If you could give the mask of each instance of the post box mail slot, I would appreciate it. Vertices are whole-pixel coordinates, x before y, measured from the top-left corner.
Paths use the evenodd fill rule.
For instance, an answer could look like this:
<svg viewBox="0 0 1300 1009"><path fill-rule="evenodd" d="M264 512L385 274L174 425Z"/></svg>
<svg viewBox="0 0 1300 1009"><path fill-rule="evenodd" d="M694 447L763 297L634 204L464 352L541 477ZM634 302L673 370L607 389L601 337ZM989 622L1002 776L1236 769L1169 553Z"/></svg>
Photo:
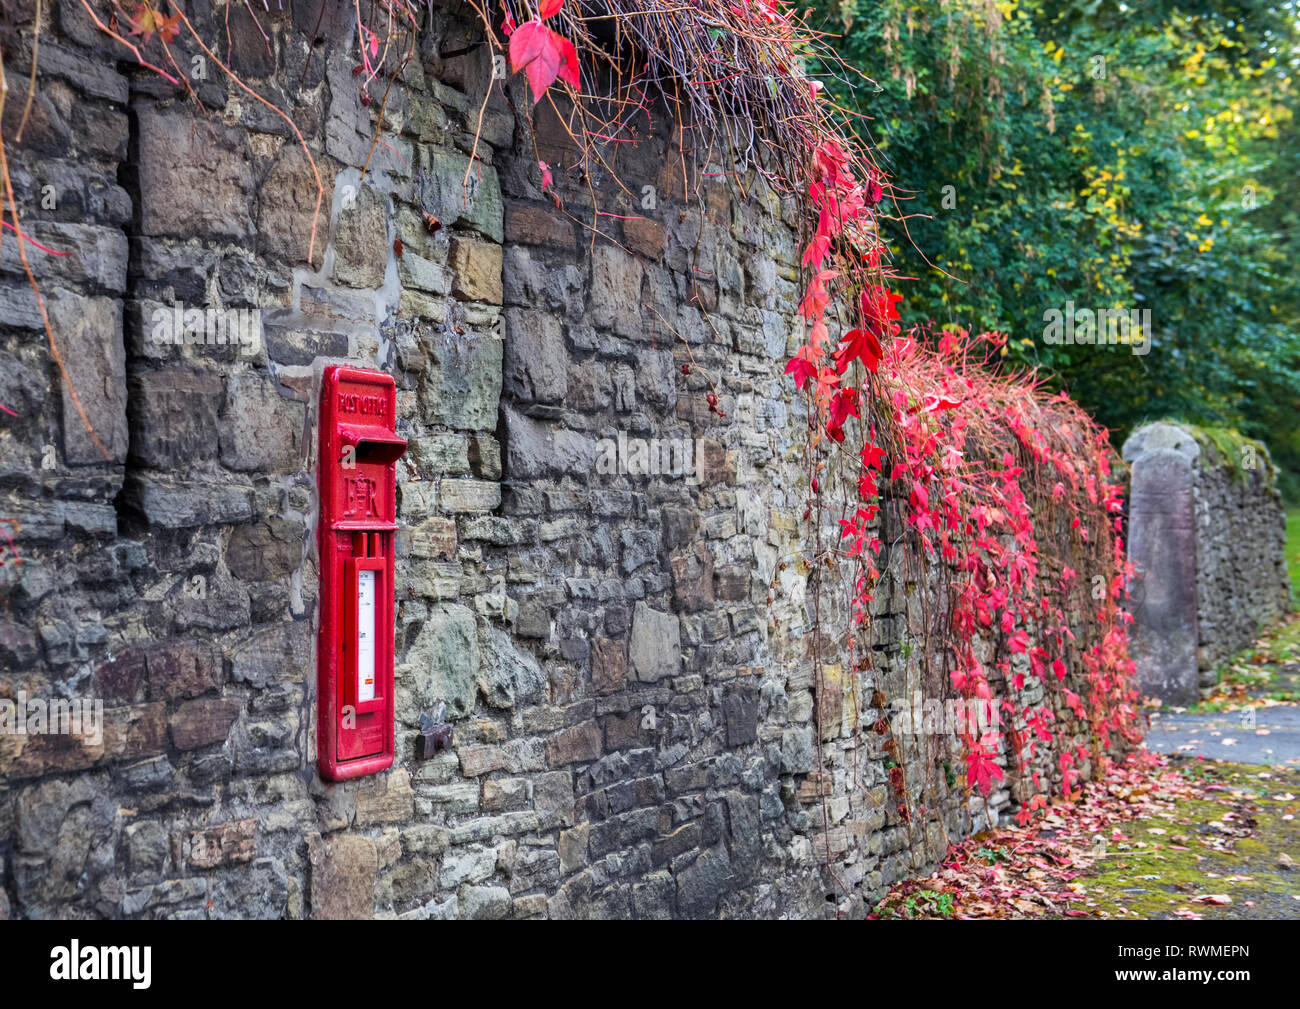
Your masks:
<svg viewBox="0 0 1300 1009"><path fill-rule="evenodd" d="M377 772L391 766L394 758L394 534L396 529L395 462L406 450L406 441L395 434L396 383L384 373L331 365L325 369L320 406L318 485L321 508L319 524L321 615L318 634L318 764L323 779L340 780Z"/></svg>

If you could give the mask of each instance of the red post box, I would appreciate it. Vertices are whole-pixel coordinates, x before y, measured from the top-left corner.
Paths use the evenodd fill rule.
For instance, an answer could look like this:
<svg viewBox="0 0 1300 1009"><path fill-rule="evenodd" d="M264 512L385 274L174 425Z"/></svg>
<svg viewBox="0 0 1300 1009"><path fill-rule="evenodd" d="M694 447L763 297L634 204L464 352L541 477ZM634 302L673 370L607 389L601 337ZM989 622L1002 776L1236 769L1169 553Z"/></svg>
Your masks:
<svg viewBox="0 0 1300 1009"><path fill-rule="evenodd" d="M396 530L395 463L406 450L406 441L395 433L396 390L393 378L383 373L334 365L325 368L320 400L318 482L320 513L318 525L321 613L318 634L318 763L322 778L335 781L375 773L392 765L394 757L394 534Z"/></svg>

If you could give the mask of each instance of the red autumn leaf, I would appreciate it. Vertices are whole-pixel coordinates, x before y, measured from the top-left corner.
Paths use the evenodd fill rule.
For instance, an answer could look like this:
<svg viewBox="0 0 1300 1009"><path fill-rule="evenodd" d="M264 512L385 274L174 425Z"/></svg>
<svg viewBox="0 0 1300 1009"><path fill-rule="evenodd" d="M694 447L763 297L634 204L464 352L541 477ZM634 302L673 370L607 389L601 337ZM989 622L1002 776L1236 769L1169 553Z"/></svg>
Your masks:
<svg viewBox="0 0 1300 1009"><path fill-rule="evenodd" d="M510 37L509 50L513 72L525 71L534 96L534 102L538 101L558 75L560 59L559 55L551 41L552 32L539 22L528 22L516 28Z"/></svg>
<svg viewBox="0 0 1300 1009"><path fill-rule="evenodd" d="M923 401L923 409L927 412L938 412L943 410L954 409L962 405L962 401L951 399L945 396L941 396L934 394L930 394L925 397Z"/></svg>
<svg viewBox="0 0 1300 1009"><path fill-rule="evenodd" d="M809 380L815 380L817 376L817 367L804 357L794 357L786 365L785 374L794 374L797 388L802 389Z"/></svg>
<svg viewBox="0 0 1300 1009"><path fill-rule="evenodd" d="M858 406L858 393L856 389L850 388L843 388L831 400L830 409L831 427L838 429L842 427L849 416L859 417Z"/></svg>
<svg viewBox="0 0 1300 1009"><path fill-rule="evenodd" d="M882 351L878 338L867 329L854 329L846 334L835 354L836 370L842 375L854 360L861 360L866 368L873 373L877 370Z"/></svg>
<svg viewBox="0 0 1300 1009"><path fill-rule="evenodd" d="M861 453L861 459L864 466L873 470L879 470L884 460L885 454L883 450L874 444L868 443L863 449Z"/></svg>
<svg viewBox="0 0 1300 1009"><path fill-rule="evenodd" d="M543 190L549 188L554 184L553 175L549 166L545 161L539 161L538 163L541 170L542 186Z"/></svg>
<svg viewBox="0 0 1300 1009"><path fill-rule="evenodd" d="M828 236L820 235L815 237L806 248L801 263L805 266L812 264L819 269L829 250L831 240Z"/></svg>
<svg viewBox="0 0 1300 1009"><path fill-rule="evenodd" d="M130 27L130 34L141 36L147 45L155 32L166 42L174 41L180 30L180 15L166 16L144 4L137 4L135 15L129 19Z"/></svg>
<svg viewBox="0 0 1300 1009"><path fill-rule="evenodd" d="M513 72L525 71L536 103L558 77L577 88L579 82L576 50L573 44L538 21L533 21L520 26L511 34L509 48Z"/></svg>
<svg viewBox="0 0 1300 1009"><path fill-rule="evenodd" d="M540 20L545 20L557 14L563 7L564 0L542 0L539 10L539 16Z"/></svg>
<svg viewBox="0 0 1300 1009"><path fill-rule="evenodd" d="M560 59L559 78L575 88L579 87L579 69L575 45L571 41L556 33L552 32L552 42L558 49Z"/></svg>
<svg viewBox="0 0 1300 1009"><path fill-rule="evenodd" d="M878 285L871 285L869 289L863 292L860 299L861 308L867 325L882 332L888 328L891 321L900 318L895 303L901 299L901 295Z"/></svg>
<svg viewBox="0 0 1300 1009"><path fill-rule="evenodd" d="M180 17L179 14L168 17L164 16L158 17L158 31L161 38L165 41L170 42L174 42L180 31Z"/></svg>
<svg viewBox="0 0 1300 1009"><path fill-rule="evenodd" d="M856 389L850 388L840 389L832 398L829 409L830 419L827 425L826 430L828 437L837 442L843 442L844 436L843 426L849 416L859 417L858 406L858 393Z"/></svg>
<svg viewBox="0 0 1300 1009"><path fill-rule="evenodd" d="M1002 768L996 763L982 746L976 745L971 753L967 755L968 771L967 775L968 785L973 785L977 787L982 795L987 797L991 791L992 782L1002 780L1004 776Z"/></svg>
<svg viewBox="0 0 1300 1009"><path fill-rule="evenodd" d="M803 318L809 321L820 321L825 312L830 296L826 288L827 282L839 276L838 270L820 270L810 278L798 311Z"/></svg>

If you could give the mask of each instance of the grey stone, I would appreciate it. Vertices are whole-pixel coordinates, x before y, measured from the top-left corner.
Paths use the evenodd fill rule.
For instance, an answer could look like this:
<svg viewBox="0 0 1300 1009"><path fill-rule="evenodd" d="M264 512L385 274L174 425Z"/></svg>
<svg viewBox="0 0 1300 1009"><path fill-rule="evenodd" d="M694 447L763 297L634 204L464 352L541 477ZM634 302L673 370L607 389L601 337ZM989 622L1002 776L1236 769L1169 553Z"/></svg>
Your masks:
<svg viewBox="0 0 1300 1009"><path fill-rule="evenodd" d="M496 429L498 404L501 392L502 344L499 338L486 334L458 334L441 333L428 339L428 351L433 364L426 372L422 398L426 420L459 430L490 431Z"/></svg>
<svg viewBox="0 0 1300 1009"><path fill-rule="evenodd" d="M486 702L493 707L504 709L535 702L543 697L547 682L546 676L531 653L516 647L505 633L496 628L485 625L482 635L482 656L478 676L478 687Z"/></svg>
<svg viewBox="0 0 1300 1009"><path fill-rule="evenodd" d="M622 566L624 572L630 573L657 559L659 544L658 534L652 529L625 529L621 531L622 549Z"/></svg>
<svg viewBox="0 0 1300 1009"><path fill-rule="evenodd" d="M141 228L146 235L173 235L189 239L195 235L246 239L254 232L249 210L254 204L253 161L243 132L211 121L201 126L180 106L163 109L145 103L138 107Z"/></svg>
<svg viewBox="0 0 1300 1009"><path fill-rule="evenodd" d="M30 237L64 255L54 256L36 249L28 242L25 248L28 264L47 298L53 292L64 298L70 294L64 285L95 287L112 292L125 291L129 248L126 235L119 229L79 223L38 221L33 223ZM16 241L10 234L0 250L0 270L21 276L25 274ZM56 342L61 333L55 329Z"/></svg>
<svg viewBox="0 0 1300 1009"><path fill-rule="evenodd" d="M236 528L232 533L226 549L226 560L232 574L242 579L257 581L282 578L290 574L302 564L305 550L306 534L304 525L274 517L262 522Z"/></svg>
<svg viewBox="0 0 1300 1009"><path fill-rule="evenodd" d="M680 622L676 616L655 610L640 600L634 610L629 651L629 665L640 680L652 682L681 672L681 655Z"/></svg>
<svg viewBox="0 0 1300 1009"><path fill-rule="evenodd" d="M122 335L121 303L105 298L85 298L61 290L50 297L47 304L50 323L67 372L67 378L61 385L64 459L70 465L121 463L126 457L128 438L126 407L125 347Z"/></svg>
<svg viewBox="0 0 1300 1009"><path fill-rule="evenodd" d="M590 316L594 325L612 330L620 335L632 337L641 335L643 331L641 316L641 290L645 271L635 257L612 245L598 244L594 251L592 262L592 278L588 303Z"/></svg>
<svg viewBox="0 0 1300 1009"><path fill-rule="evenodd" d="M563 401L568 391L568 364L562 328L559 320L549 314L529 309L507 309L505 313L505 389L521 402L557 403Z"/></svg>
<svg viewBox="0 0 1300 1009"><path fill-rule="evenodd" d="M237 471L255 470L276 473L294 472L301 467L300 446L304 422L304 406L280 396L270 379L252 371L239 371L228 379L226 404L220 431L221 460L226 466Z"/></svg>
<svg viewBox="0 0 1300 1009"><path fill-rule="evenodd" d="M156 821L150 820L131 824L124 832L128 860L132 873L162 873L169 850L169 840L166 830Z"/></svg>
<svg viewBox="0 0 1300 1009"><path fill-rule="evenodd" d="M1176 448L1148 447L1133 459L1129 557L1139 572L1133 592L1141 597L1134 600L1133 651L1138 670L1138 689L1172 704L1191 705L1199 699L1197 669L1197 618L1195 526L1193 512L1193 453ZM1143 439L1154 446L1161 440L1161 432L1151 432ZM1195 442L1184 432L1183 438L1195 449Z"/></svg>
<svg viewBox="0 0 1300 1009"><path fill-rule="evenodd" d="M494 847L475 844L452 848L444 854L439 883L445 889L455 888L464 883L478 883L490 877L495 870L497 862L497 853Z"/></svg>
<svg viewBox="0 0 1300 1009"><path fill-rule="evenodd" d="M504 213L500 186L495 168L481 163L471 164L469 158L457 152L423 146L424 162L417 174L416 193L422 211L433 214L444 226L464 225L499 243L503 240L503 221Z"/></svg>
<svg viewBox="0 0 1300 1009"><path fill-rule="evenodd" d="M335 250L335 278L338 282L351 287L374 289L383 286L386 266L390 252L386 218L386 200L367 184L357 188L354 200L344 203L339 212L334 244Z"/></svg>
<svg viewBox="0 0 1300 1009"><path fill-rule="evenodd" d="M509 891L501 886L461 886L457 893L459 909L459 917L463 920L497 920L507 917L513 905Z"/></svg>
<svg viewBox="0 0 1300 1009"><path fill-rule="evenodd" d="M179 483L175 481L149 478L141 475L128 480L124 490L126 502L136 509L152 524L167 528L185 528L213 524L247 522L251 516L250 489L228 484L214 485L195 482Z"/></svg>
<svg viewBox="0 0 1300 1009"><path fill-rule="evenodd" d="M813 771L815 755L812 728L784 729L781 738L781 772L786 773L807 773Z"/></svg>
<svg viewBox="0 0 1300 1009"><path fill-rule="evenodd" d="M243 682L260 689L277 682L302 682L305 675L312 667L313 639L311 626L303 621L281 621L260 630L231 653L231 674L236 681Z"/></svg>
<svg viewBox="0 0 1300 1009"><path fill-rule="evenodd" d="M582 433L563 426L535 420L506 407L503 411L506 423L504 475L509 479L520 480L535 479L549 475L570 475L585 482L594 474L597 451L595 440Z"/></svg>
<svg viewBox="0 0 1300 1009"><path fill-rule="evenodd" d="M220 414L224 399L224 383L218 375L199 372L187 367L169 367L164 369L145 371L132 377L131 383L133 411L131 449L132 459L152 468L165 470L176 469L216 458L219 452Z"/></svg>
<svg viewBox="0 0 1300 1009"><path fill-rule="evenodd" d="M312 917L319 920L345 920L368 919L373 916L375 883L378 866L378 858L374 842L370 838L354 835L335 836L313 855L313 867L311 883Z"/></svg>
<svg viewBox="0 0 1300 1009"><path fill-rule="evenodd" d="M257 232L259 247L268 254L294 263L307 263L313 240L312 226L315 222L313 266L321 266L329 232L330 198L334 180L333 167L329 159L315 157L315 172L299 145L295 142L285 145L258 192ZM321 189L317 184L317 173L321 178Z"/></svg>
<svg viewBox="0 0 1300 1009"><path fill-rule="evenodd" d="M714 913L719 899L735 882L729 857L724 847L717 847L706 850L689 866L677 874L677 902L680 915L685 918L696 918L711 917Z"/></svg>
<svg viewBox="0 0 1300 1009"><path fill-rule="evenodd" d="M405 672L399 679L399 696L405 695L404 720L416 721L420 712L431 712L439 701L446 702L448 714L460 717L470 714L473 710L481 662L476 620L473 613L466 607L454 604L440 604L433 607L404 659Z"/></svg>
<svg viewBox="0 0 1300 1009"><path fill-rule="evenodd" d="M728 828L727 836L732 868L739 878L748 878L758 867L762 845L762 829L759 800L757 796L733 790L726 793Z"/></svg>

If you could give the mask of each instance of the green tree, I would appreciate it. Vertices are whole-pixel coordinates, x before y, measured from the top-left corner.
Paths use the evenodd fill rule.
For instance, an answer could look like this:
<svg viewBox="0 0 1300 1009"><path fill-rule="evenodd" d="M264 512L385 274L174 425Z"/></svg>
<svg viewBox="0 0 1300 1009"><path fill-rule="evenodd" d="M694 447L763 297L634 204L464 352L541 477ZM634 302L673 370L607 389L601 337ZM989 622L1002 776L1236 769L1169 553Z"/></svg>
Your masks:
<svg viewBox="0 0 1300 1009"><path fill-rule="evenodd" d="M1032 0L972 4L956 0L848 1L822 6L828 23L843 26L840 55L873 79L834 86L839 99L864 116L860 132L879 147L896 184L892 245L900 270L915 279L905 286L904 318L1008 332L1007 363L1040 365L1119 437L1147 417L1177 416L1206 425L1237 427L1268 442L1300 490L1300 285L1293 267L1300 249L1300 146L1295 111L1300 44L1295 2L1107 4ZM1149 353L1113 348L1048 343L1049 310L1065 311L1068 302L1076 308L1150 310Z"/></svg>

